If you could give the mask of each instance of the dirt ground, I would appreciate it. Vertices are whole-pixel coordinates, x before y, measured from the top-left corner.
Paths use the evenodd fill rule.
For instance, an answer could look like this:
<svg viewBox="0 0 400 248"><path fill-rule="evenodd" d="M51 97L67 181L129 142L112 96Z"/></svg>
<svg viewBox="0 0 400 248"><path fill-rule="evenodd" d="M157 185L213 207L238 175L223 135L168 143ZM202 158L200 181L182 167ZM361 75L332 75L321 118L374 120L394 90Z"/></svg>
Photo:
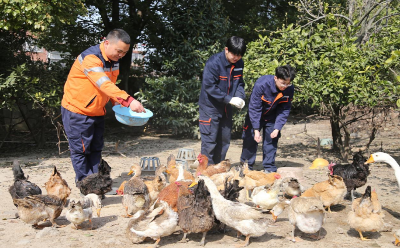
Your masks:
<svg viewBox="0 0 400 248"><path fill-rule="evenodd" d="M41 230L36 230L15 217L16 209L7 188L14 182L11 167L13 159L18 159L23 167L25 175L29 175L29 180L39 185L45 194L44 184L49 177L55 165L72 189L71 198L79 198L79 192L74 183L74 173L68 152L58 155L58 149L53 143L40 150L32 146L9 144L0 154L0 243L0 247L31 247L35 248L48 247L147 247L154 241L147 241L142 244L133 244L124 236L129 219L122 217L124 210L121 203L121 195L107 195L103 202L101 217L93 219L94 230L75 230L65 217L65 209L56 222L67 227L52 229L49 222L43 224L49 226ZM371 174L368 179L368 184L377 191L385 213L386 231L378 233L363 233L371 240L361 241L356 231L347 225L347 215L350 209L349 200L332 208L333 213L327 215L326 221L321 232L322 239L316 241L296 230L296 236L301 238L299 242L293 243L287 239L291 234L292 229L285 211L274 225L270 227L265 235L257 238L251 238L249 247L341 247L393 247L393 232L400 228L400 207L399 190L392 168L384 164L374 164L371 168ZM134 136L132 129L114 122L112 129L108 123L105 138L104 158L112 167L111 175L114 181L114 187L118 187L120 183L128 178L127 173L135 157L158 157L165 164L169 154L177 155L180 148L193 148L197 155L200 151L200 140L174 139L166 135L152 135ZM306 124L306 134L304 124L287 123L282 132L277 155L277 165L280 171L298 171L305 188L326 179L327 168L315 171L308 168L316 157L316 138L330 138L330 128L328 120L317 120ZM399 160L400 152L400 126L388 126L377 135L377 139L372 143L370 153L382 150ZM236 232L231 229L225 234L207 234L206 247L232 247L242 242L234 242ZM182 237L182 233L178 231L172 235L161 239L160 246L181 248L196 247L201 238L201 234L189 234L189 243L183 244L178 242ZM227 156L235 166L239 162L242 140L232 140ZM369 137L364 133L353 134L352 147L356 150L367 143ZM321 157L331 161L339 161L338 157L326 147L322 149ZM256 162L260 166L262 154L260 148ZM365 186L357 190L358 196L364 192ZM115 143L120 140L117 153L115 149ZM90 226L85 222L83 228ZM63 149L67 149L65 143Z"/></svg>

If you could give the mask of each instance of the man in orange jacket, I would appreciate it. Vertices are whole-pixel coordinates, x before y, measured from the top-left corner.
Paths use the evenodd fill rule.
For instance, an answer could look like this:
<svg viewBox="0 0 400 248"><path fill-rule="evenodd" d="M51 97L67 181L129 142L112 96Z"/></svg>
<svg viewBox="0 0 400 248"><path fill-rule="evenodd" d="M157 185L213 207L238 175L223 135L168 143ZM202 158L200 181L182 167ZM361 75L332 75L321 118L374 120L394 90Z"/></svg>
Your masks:
<svg viewBox="0 0 400 248"><path fill-rule="evenodd" d="M68 138L71 155L71 159L76 175L76 182L81 180L90 174L98 172L98 168L101 158L101 153L104 143L103 139L104 125L105 106L110 99L113 105L118 104L128 107L133 111L140 113L145 111L141 103L116 86L116 81L119 74L119 60L128 52L130 45L130 37L123 29L114 29L107 36L105 41L100 44L91 47L80 54L74 63L71 69L64 87L64 93L61 105L62 117L64 128Z"/></svg>

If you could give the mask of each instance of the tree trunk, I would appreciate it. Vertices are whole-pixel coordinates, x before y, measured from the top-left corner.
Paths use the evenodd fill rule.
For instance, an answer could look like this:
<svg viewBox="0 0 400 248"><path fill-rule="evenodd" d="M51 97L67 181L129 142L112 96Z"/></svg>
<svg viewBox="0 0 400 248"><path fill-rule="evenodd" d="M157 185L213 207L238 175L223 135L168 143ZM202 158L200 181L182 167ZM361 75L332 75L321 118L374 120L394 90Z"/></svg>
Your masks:
<svg viewBox="0 0 400 248"><path fill-rule="evenodd" d="M343 147L342 136L340 131L339 110L337 110L335 109L330 118L331 129L332 133L333 145L332 149L335 151L340 152L341 148Z"/></svg>

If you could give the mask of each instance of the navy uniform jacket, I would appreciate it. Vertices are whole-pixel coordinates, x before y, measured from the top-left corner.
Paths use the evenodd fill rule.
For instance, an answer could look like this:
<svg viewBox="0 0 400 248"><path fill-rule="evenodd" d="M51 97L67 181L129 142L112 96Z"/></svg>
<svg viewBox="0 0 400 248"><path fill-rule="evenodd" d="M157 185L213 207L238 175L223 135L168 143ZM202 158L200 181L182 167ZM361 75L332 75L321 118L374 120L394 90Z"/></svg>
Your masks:
<svg viewBox="0 0 400 248"><path fill-rule="evenodd" d="M245 97L243 75L244 63L242 59L241 59L234 64L232 64L226 59L225 50L210 57L206 63L203 74L202 84L199 101L199 108L210 116L222 117L225 112L229 117L231 114L231 106L229 103L232 97L241 97L244 101Z"/></svg>
<svg viewBox="0 0 400 248"><path fill-rule="evenodd" d="M294 91L294 86L287 87L283 92L278 90L275 84L274 75L266 75L259 78L254 85L249 104L249 116L251 124L254 130L258 130L262 127L267 123L274 123L274 129L281 130L286 122L290 112ZM243 127L247 130L248 126Z"/></svg>

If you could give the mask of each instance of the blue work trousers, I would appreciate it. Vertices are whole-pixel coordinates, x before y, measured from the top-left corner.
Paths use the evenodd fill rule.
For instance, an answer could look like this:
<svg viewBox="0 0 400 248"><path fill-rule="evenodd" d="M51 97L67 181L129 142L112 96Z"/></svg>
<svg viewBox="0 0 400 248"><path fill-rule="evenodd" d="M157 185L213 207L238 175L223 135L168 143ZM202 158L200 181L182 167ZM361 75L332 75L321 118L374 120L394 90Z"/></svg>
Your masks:
<svg viewBox="0 0 400 248"><path fill-rule="evenodd" d="M98 168L101 158L101 154L104 144L103 136L104 132L104 116L88 116L74 113L62 107L61 107L63 126L64 124L64 129L68 138L72 164L76 174L76 181L79 181L91 174L98 172Z"/></svg>
<svg viewBox="0 0 400 248"><path fill-rule="evenodd" d="M275 158L277 149L278 141L281 135L280 132L276 138L272 139L270 135L274 130L274 123L268 123L264 125L262 134L263 142L263 160L262 165L263 163L264 170L267 170L271 172L276 172L277 170L275 163ZM243 162L247 161L250 169L252 169L256 159L256 155L258 147L258 143L254 139L254 132L250 125L245 129L244 129L242 134L243 142L242 152L240 160Z"/></svg>
<svg viewBox="0 0 400 248"><path fill-rule="evenodd" d="M207 156L209 160L207 164L217 164L223 160L225 160L228 149L230 145L231 134L232 124L232 117L224 115L220 118L216 117L212 117L204 116L200 111L200 120L199 125L201 137L201 153Z"/></svg>

